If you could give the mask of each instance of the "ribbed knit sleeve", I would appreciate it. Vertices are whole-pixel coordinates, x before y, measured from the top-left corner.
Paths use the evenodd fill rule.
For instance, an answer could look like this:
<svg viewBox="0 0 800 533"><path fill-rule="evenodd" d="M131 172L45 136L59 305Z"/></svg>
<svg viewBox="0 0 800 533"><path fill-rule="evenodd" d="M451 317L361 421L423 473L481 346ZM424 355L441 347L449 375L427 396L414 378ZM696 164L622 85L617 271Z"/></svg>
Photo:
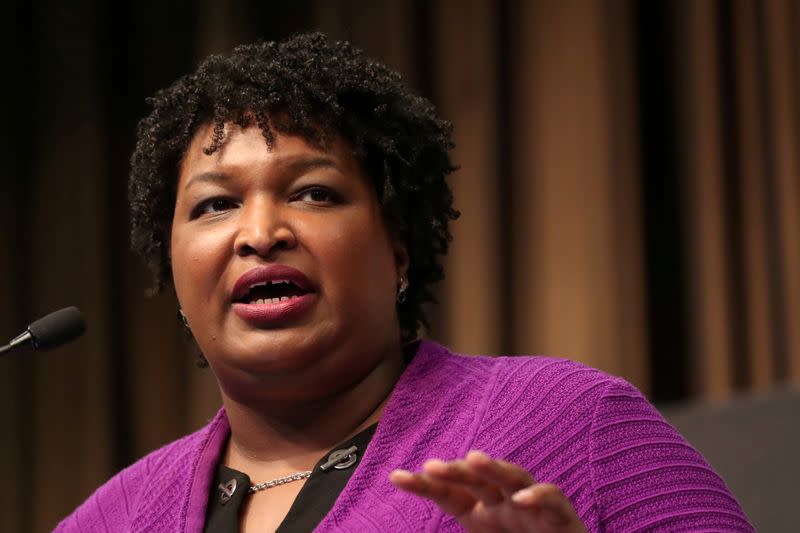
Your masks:
<svg viewBox="0 0 800 533"><path fill-rule="evenodd" d="M493 360L492 375L483 378L487 392L474 412L482 417L470 447L519 465L529 471L538 482L555 484L564 492L590 532L685 531L747 532L754 530L722 480L699 454L632 385L621 379L569 360L541 357L501 357ZM453 517L443 517L444 531L461 531Z"/></svg>
<svg viewBox="0 0 800 533"><path fill-rule="evenodd" d="M753 529L722 480L707 463L635 388L622 380L615 379L607 385L595 411L590 432L590 472L599 518L599 530L611 532L658 531L682 531L749 532Z"/></svg>

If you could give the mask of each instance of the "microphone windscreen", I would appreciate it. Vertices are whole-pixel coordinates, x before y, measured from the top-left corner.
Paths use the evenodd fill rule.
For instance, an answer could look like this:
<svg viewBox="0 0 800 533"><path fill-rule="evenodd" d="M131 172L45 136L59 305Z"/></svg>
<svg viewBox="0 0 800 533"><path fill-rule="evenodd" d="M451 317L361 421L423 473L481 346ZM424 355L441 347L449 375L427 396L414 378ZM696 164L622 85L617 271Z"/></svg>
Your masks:
<svg viewBox="0 0 800 533"><path fill-rule="evenodd" d="M72 306L58 310L43 317L30 324L28 329L34 338L34 342L36 349L49 349L70 341L80 336L85 332L86 326L84 319L78 308Z"/></svg>

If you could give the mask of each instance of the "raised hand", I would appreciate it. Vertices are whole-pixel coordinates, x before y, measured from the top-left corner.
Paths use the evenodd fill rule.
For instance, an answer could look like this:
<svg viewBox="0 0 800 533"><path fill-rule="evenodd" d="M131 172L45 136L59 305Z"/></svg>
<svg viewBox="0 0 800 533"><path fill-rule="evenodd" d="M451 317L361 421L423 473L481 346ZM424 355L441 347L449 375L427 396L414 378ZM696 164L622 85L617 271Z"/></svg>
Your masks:
<svg viewBox="0 0 800 533"><path fill-rule="evenodd" d="M463 527L471 533L500 532L563 533L586 532L586 528L575 512L570 502L557 486L551 484L537 483L529 472L514 464L505 461L493 459L480 451L470 451L463 460L450 461L430 460L423 465L423 471L418 474L397 469L390 474L390 481L399 488L433 501L444 511L454 516Z"/></svg>

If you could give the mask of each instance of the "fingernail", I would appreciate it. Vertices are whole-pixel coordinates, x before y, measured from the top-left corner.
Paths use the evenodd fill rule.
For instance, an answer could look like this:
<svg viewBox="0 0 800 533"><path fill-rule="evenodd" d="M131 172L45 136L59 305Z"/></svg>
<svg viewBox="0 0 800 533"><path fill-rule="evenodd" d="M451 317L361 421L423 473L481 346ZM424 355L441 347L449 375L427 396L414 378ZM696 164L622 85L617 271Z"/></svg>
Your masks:
<svg viewBox="0 0 800 533"><path fill-rule="evenodd" d="M439 469L440 470L445 466L445 462L441 460L437 459L431 459L426 461L423 465L423 470L427 470L431 469L435 470Z"/></svg>
<svg viewBox="0 0 800 533"><path fill-rule="evenodd" d="M413 477L413 473L400 469L390 472L389 477L391 481L400 481L407 480Z"/></svg>
<svg viewBox="0 0 800 533"><path fill-rule="evenodd" d="M531 504L534 500L534 491L529 488L525 488L514 493L511 498L515 503L524 504Z"/></svg>
<svg viewBox="0 0 800 533"><path fill-rule="evenodd" d="M483 462L489 461L490 457L483 452L478 450L472 450L467 453L467 459L476 460Z"/></svg>

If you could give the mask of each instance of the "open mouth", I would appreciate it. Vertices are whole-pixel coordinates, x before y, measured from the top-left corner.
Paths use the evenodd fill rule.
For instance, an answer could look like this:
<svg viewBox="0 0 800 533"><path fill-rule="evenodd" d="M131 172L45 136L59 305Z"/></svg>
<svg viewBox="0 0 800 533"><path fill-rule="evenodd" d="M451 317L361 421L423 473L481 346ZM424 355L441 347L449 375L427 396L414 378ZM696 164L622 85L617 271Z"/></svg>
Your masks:
<svg viewBox="0 0 800 533"><path fill-rule="evenodd" d="M253 284L241 298L234 300L236 303L253 304L275 304L298 298L311 292L300 287L291 281L285 280L274 280L272 281L266 281Z"/></svg>

